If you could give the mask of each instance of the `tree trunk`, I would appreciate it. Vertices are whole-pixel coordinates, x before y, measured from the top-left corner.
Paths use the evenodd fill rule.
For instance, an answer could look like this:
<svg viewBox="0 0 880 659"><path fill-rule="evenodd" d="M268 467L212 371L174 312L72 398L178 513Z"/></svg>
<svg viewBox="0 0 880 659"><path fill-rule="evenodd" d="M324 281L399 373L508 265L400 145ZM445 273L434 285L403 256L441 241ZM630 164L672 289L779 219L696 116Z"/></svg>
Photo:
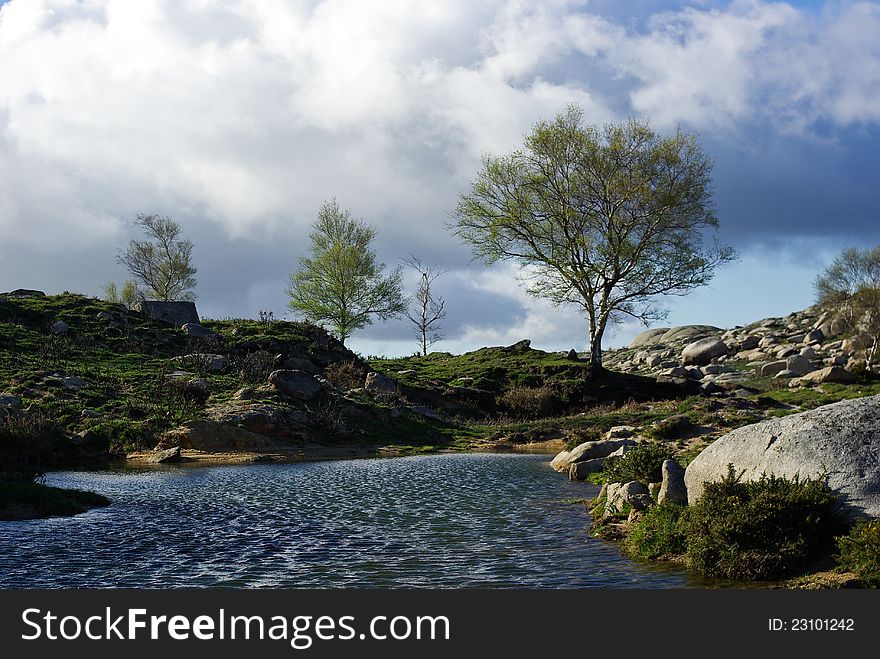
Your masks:
<svg viewBox="0 0 880 659"><path fill-rule="evenodd" d="M590 363L592 369L602 369L602 339L605 327L603 323L601 326L595 329L591 328L590 337Z"/></svg>

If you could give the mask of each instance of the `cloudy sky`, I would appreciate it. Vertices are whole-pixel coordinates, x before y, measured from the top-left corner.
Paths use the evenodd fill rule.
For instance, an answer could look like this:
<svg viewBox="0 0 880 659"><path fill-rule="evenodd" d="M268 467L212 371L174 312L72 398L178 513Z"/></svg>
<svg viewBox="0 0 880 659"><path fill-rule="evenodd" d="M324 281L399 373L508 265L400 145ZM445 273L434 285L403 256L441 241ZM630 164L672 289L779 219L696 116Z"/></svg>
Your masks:
<svg viewBox="0 0 880 659"><path fill-rule="evenodd" d="M585 348L586 324L573 310L557 309L523 294L510 267L481 268L446 228L452 208L479 168L481 155L512 151L535 122L577 102L593 124L640 116L665 133L678 126L697 135L715 162L715 198L723 240L737 247L741 260L720 270L709 288L669 301L669 325L698 322L729 326L800 309L813 303L812 279L843 246L880 244L880 2L604 0L8 0L0 3L0 290L23 287L99 295L104 281L126 277L114 255L135 234L131 221L139 211L173 216L195 245L200 313L205 317L255 317L261 308L286 316L285 282L307 245L307 233L320 204L331 197L378 227L377 252L390 267L411 253L448 272L436 283L447 304L446 339L435 348L454 352L530 338L534 346L549 349ZM365 354L410 355L417 347L406 324L394 321L361 330L349 342ZM624 345L640 328L624 325L606 343Z"/></svg>

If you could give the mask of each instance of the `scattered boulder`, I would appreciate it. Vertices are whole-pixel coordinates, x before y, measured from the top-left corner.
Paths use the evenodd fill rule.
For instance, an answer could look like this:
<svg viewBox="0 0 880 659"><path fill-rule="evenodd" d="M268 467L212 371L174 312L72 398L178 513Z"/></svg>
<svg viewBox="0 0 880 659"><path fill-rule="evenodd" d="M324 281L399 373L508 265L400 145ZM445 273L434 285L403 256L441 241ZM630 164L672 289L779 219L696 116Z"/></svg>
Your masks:
<svg viewBox="0 0 880 659"><path fill-rule="evenodd" d="M530 350L530 346L531 342L529 339L525 339L508 346L500 348L502 351L510 353L519 354L524 353Z"/></svg>
<svg viewBox="0 0 880 659"><path fill-rule="evenodd" d="M199 325L200 319L194 303L190 301L171 301L167 302L150 300L141 302L135 305L134 309L138 311L151 320L168 323L177 327L183 327L188 324Z"/></svg>
<svg viewBox="0 0 880 659"><path fill-rule="evenodd" d="M809 359L801 355L794 355L788 357L786 360L786 370L790 371L799 376L805 375L815 370Z"/></svg>
<svg viewBox="0 0 880 659"><path fill-rule="evenodd" d="M650 507L653 503L647 487L638 481L632 481L625 483L609 483L606 492L607 497L603 517L608 517L625 514L627 504L634 510L644 510Z"/></svg>
<svg viewBox="0 0 880 659"><path fill-rule="evenodd" d="M385 395L394 395L397 391L397 385L395 381L388 377L379 373L372 372L367 374L365 381L364 387L366 391L374 394Z"/></svg>
<svg viewBox="0 0 880 659"><path fill-rule="evenodd" d="M229 359L223 355L203 353L194 353L174 358L174 361L184 366L193 365L204 369L211 372L221 372L229 366Z"/></svg>
<svg viewBox="0 0 880 659"><path fill-rule="evenodd" d="M560 452L551 460L550 464L553 469L558 472L568 471L571 463L571 453L564 450Z"/></svg>
<svg viewBox="0 0 880 659"><path fill-rule="evenodd" d="M847 498L854 511L873 516L880 516L880 451L880 395L842 401L790 416L772 419L734 430L711 444L690 463L685 472L688 500L692 504L702 495L705 482L717 481L726 476L729 464L747 480L756 480L763 474L792 478L827 477L829 485Z"/></svg>
<svg viewBox="0 0 880 659"><path fill-rule="evenodd" d="M682 360L685 365L705 365L710 363L714 359L726 355L730 352L729 346L719 339L711 337L692 342L684 348L681 354Z"/></svg>
<svg viewBox="0 0 880 659"><path fill-rule="evenodd" d="M622 438L618 439L608 439L582 443L570 451L569 463L571 464L597 458L602 458L606 457L623 446L629 446L637 444L634 440L627 438Z"/></svg>
<svg viewBox="0 0 880 659"><path fill-rule="evenodd" d="M23 298L44 297L46 296L45 292L31 289L16 289L6 293L0 294L0 296L8 298Z"/></svg>
<svg viewBox="0 0 880 659"><path fill-rule="evenodd" d="M855 381L855 376L844 368L839 366L829 366L806 374L791 381L788 385L793 387L813 384L830 383L847 383Z"/></svg>
<svg viewBox="0 0 880 659"><path fill-rule="evenodd" d="M284 362L284 368L290 370L298 370L313 374L317 374L320 369L311 360L298 357L289 357Z"/></svg>
<svg viewBox="0 0 880 659"><path fill-rule="evenodd" d="M568 466L568 475L570 480L575 481L585 480L591 474L600 472L604 467L608 457L601 457L570 464Z"/></svg>
<svg viewBox="0 0 880 659"><path fill-rule="evenodd" d="M606 432L605 439L609 440L633 437L635 434L635 427L627 425L617 426L612 427Z"/></svg>
<svg viewBox="0 0 880 659"><path fill-rule="evenodd" d="M312 375L303 371L293 370L276 370L269 375L268 382L280 393L285 396L296 398L300 400L311 400L320 393L322 386Z"/></svg>
<svg viewBox="0 0 880 659"><path fill-rule="evenodd" d="M788 363L784 360L780 360L764 364L761 368L760 373L761 377L771 377L775 376L786 369Z"/></svg>
<svg viewBox="0 0 880 659"><path fill-rule="evenodd" d="M673 327L658 338L658 343L667 344L680 341L692 341L698 337L702 337L719 335L724 331L720 328L706 325L688 325Z"/></svg>
<svg viewBox="0 0 880 659"><path fill-rule="evenodd" d="M812 330L805 335L803 339L803 343L807 344L814 343L819 343L823 341L825 337L824 333L821 329L817 328Z"/></svg>
<svg viewBox="0 0 880 659"><path fill-rule="evenodd" d="M672 459L666 459L662 465L662 481L658 495L657 501L661 504L665 502L683 505L687 505L688 501L687 490L684 479L685 471L678 462Z"/></svg>
<svg viewBox="0 0 880 659"><path fill-rule="evenodd" d="M186 323L181 326L182 331L187 335L196 338L205 338L215 336L215 333L198 323Z"/></svg>
<svg viewBox="0 0 880 659"><path fill-rule="evenodd" d="M161 464L181 462L181 450L179 445L171 448L159 451L149 459L149 462Z"/></svg>
<svg viewBox="0 0 880 659"><path fill-rule="evenodd" d="M65 388L72 391L78 391L83 388L89 385L88 382L77 377L70 376L62 378L62 383Z"/></svg>

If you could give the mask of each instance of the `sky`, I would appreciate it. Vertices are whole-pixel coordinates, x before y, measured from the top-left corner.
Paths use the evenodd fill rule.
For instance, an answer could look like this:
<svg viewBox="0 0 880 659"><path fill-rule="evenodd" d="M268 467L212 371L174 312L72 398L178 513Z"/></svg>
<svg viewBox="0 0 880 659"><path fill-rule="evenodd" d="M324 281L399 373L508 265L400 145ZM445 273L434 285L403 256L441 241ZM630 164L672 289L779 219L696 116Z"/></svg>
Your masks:
<svg viewBox="0 0 880 659"><path fill-rule="evenodd" d="M445 338L433 349L456 352L528 339L544 350L586 349L587 323L576 311L526 296L510 263L485 268L447 228L458 197L469 189L484 155L501 155L517 148L536 121L551 118L571 102L582 106L587 122L597 125L638 116L664 134L680 128L696 135L714 161L713 190L722 241L736 247L741 260L721 267L708 287L664 301L670 313L663 326L702 323L728 327L805 308L814 302L812 281L843 247L880 244L880 2L820 1L521 0L9 0L0 3L0 290L26 288L100 295L105 282L127 277L115 256L137 233L132 221L139 212L175 218L194 245L199 313L205 318L256 317L260 309L288 319L286 281L308 246L308 231L322 203L332 198L377 228L376 253L390 269L411 254L444 271L435 289L446 301ZM409 324L392 320L357 331L347 344L363 355L407 355L418 348ZM625 345L643 327L626 323L606 337L606 346Z"/></svg>

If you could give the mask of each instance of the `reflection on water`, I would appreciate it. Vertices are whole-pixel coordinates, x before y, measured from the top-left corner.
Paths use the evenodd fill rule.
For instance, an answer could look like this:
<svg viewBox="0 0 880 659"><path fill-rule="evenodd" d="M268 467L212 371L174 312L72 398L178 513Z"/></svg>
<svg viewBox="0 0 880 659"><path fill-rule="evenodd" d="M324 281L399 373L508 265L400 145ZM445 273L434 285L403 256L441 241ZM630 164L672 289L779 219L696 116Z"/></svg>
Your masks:
<svg viewBox="0 0 880 659"><path fill-rule="evenodd" d="M547 456L470 454L292 464L204 468L165 467L147 471L63 472L49 474L48 484L97 491L111 498L114 505L69 518L0 523L0 587L173 587L196 586L262 587L685 587L694 585L684 571L634 563L622 557L616 545L588 537L589 518L584 506L564 502L595 495L595 488L569 482L550 470Z"/></svg>

